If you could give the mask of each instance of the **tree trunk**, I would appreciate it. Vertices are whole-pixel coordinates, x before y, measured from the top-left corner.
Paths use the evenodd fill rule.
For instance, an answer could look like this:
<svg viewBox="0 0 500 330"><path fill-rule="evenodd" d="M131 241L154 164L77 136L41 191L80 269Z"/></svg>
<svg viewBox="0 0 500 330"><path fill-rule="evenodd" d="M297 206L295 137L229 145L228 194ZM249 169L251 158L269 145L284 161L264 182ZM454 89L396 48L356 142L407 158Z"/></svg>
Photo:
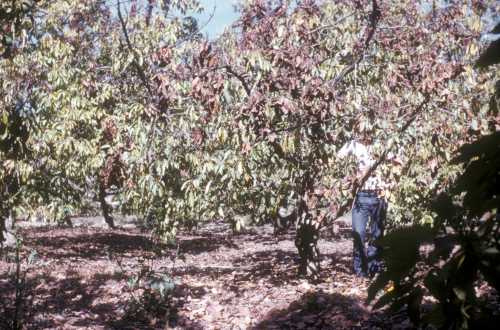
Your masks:
<svg viewBox="0 0 500 330"><path fill-rule="evenodd" d="M106 201L106 189L104 185L100 179L99 186L99 200L103 216L105 221L110 228L113 229L115 228L114 220L112 216L112 211L111 207Z"/></svg>
<svg viewBox="0 0 500 330"><path fill-rule="evenodd" d="M1 212L0 217L0 246L3 247L10 247L14 246L16 242L16 238L13 233L14 225L12 214L9 212L7 218L5 212Z"/></svg>
<svg viewBox="0 0 500 330"><path fill-rule="evenodd" d="M299 270L299 275L315 278L318 276L320 269L320 254L317 245L319 234L318 225L314 220L311 214L305 210L299 214L295 243L296 247L297 247L300 259Z"/></svg>
<svg viewBox="0 0 500 330"><path fill-rule="evenodd" d="M4 241L5 239L6 241L6 232L5 219L1 214L0 217L0 245L3 245Z"/></svg>
<svg viewBox="0 0 500 330"><path fill-rule="evenodd" d="M276 217L273 222L274 235L279 235L286 232L290 228L291 224L296 224L297 218L297 211L294 205L288 205L282 202L282 206L279 207L277 212Z"/></svg>

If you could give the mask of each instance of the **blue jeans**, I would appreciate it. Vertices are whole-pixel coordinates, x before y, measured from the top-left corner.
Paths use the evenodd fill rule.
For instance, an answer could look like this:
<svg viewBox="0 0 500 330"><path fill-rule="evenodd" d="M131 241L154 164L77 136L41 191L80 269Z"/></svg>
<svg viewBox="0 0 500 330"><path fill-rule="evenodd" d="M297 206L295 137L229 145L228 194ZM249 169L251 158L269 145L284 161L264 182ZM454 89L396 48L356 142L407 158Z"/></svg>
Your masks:
<svg viewBox="0 0 500 330"><path fill-rule="evenodd" d="M384 198L379 198L376 192L364 191L360 191L357 195L353 208L352 215L353 243L353 265L356 275L365 277L372 276L381 270L380 252L380 248L375 245L375 241L383 236L385 217L386 219L387 203ZM369 233L369 241L365 249L366 232L366 228L370 218Z"/></svg>

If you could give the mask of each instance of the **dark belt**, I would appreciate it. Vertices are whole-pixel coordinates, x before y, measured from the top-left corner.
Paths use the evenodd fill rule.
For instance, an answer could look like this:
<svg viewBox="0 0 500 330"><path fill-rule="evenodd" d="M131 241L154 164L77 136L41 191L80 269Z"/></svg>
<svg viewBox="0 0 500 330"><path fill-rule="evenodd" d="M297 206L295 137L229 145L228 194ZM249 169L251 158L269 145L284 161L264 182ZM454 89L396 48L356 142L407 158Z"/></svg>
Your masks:
<svg viewBox="0 0 500 330"><path fill-rule="evenodd" d="M378 197L381 192L380 188L375 190L360 190L358 193L358 195L362 195L373 196Z"/></svg>

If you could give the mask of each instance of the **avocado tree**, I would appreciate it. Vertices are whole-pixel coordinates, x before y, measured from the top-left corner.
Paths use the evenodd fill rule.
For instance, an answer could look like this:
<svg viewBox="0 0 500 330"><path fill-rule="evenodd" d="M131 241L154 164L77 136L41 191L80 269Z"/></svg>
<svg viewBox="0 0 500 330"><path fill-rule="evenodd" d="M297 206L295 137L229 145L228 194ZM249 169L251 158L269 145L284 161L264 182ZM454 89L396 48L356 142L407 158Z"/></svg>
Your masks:
<svg viewBox="0 0 500 330"><path fill-rule="evenodd" d="M2 229L4 219L15 207L26 215L42 211L48 219L60 221L72 215L80 213L95 199L99 202L106 221L113 227L112 210L106 199L109 193L115 194L123 211L140 215L149 211L148 196L157 196L163 178L169 176L156 174L157 162L162 160L165 138L172 138L164 127L176 127L175 122L166 114L173 113L182 107L180 97L170 104L160 103L154 85L155 75L166 67L157 61L162 50L172 49L168 67L172 71L182 61L191 41L200 38L196 22L189 16L190 12L199 10L198 2L189 0L161 2L133 1L127 4L88 0L73 4L62 1L11 1L0 5L1 53L1 139Z"/></svg>
<svg viewBox="0 0 500 330"><path fill-rule="evenodd" d="M0 138L0 244L4 241L6 230L6 219L12 216L12 209L22 201L22 188L30 173L29 166L31 154L27 144L33 128L33 114L36 101L33 96L35 88L35 79L30 71L29 58L37 46L36 42L37 30L36 19L39 9L43 8L44 2L24 0L4 2L0 4Z"/></svg>
<svg viewBox="0 0 500 330"><path fill-rule="evenodd" d="M204 142L213 147L211 136L216 132L224 141L215 166L210 167L215 175L195 175L197 185L190 191L200 200L224 201L224 206L231 214L246 213L257 219L275 218L279 207L292 205L297 219L297 246L301 257L300 272L313 275L320 269L317 243L320 228L349 209L353 196L366 177L356 180L355 168L351 162L336 158L336 153L344 143L364 132L373 134L378 161L371 171L379 171L391 181L401 183L392 191L391 202L397 205L392 216L402 222L428 220L416 206L443 181L449 180L457 170L450 166L440 173L435 172L461 142L469 126L469 115L458 112L475 77L467 76L469 54L475 46L473 37L479 33L473 28L484 9L453 5L425 10L419 2L409 1L397 5L374 1L352 3L301 1L295 4L285 1L246 1L241 6L241 16L232 30L225 33L216 42L200 51L196 62L198 75L194 77L191 84L194 106L198 106L203 119ZM393 168L384 161L387 153L397 149L406 160L404 168ZM456 40L452 45L448 41L449 34ZM213 203L212 210L221 204Z"/></svg>

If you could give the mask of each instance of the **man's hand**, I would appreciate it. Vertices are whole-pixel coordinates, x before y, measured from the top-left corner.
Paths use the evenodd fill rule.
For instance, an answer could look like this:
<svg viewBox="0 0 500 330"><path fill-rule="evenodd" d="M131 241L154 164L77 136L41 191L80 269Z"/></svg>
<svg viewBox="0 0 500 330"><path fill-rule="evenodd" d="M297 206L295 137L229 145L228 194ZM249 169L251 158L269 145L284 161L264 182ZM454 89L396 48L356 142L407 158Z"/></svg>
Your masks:
<svg viewBox="0 0 500 330"><path fill-rule="evenodd" d="M378 195L379 198L384 198L382 199L388 200L388 197L389 199L391 193L389 189L381 189Z"/></svg>

